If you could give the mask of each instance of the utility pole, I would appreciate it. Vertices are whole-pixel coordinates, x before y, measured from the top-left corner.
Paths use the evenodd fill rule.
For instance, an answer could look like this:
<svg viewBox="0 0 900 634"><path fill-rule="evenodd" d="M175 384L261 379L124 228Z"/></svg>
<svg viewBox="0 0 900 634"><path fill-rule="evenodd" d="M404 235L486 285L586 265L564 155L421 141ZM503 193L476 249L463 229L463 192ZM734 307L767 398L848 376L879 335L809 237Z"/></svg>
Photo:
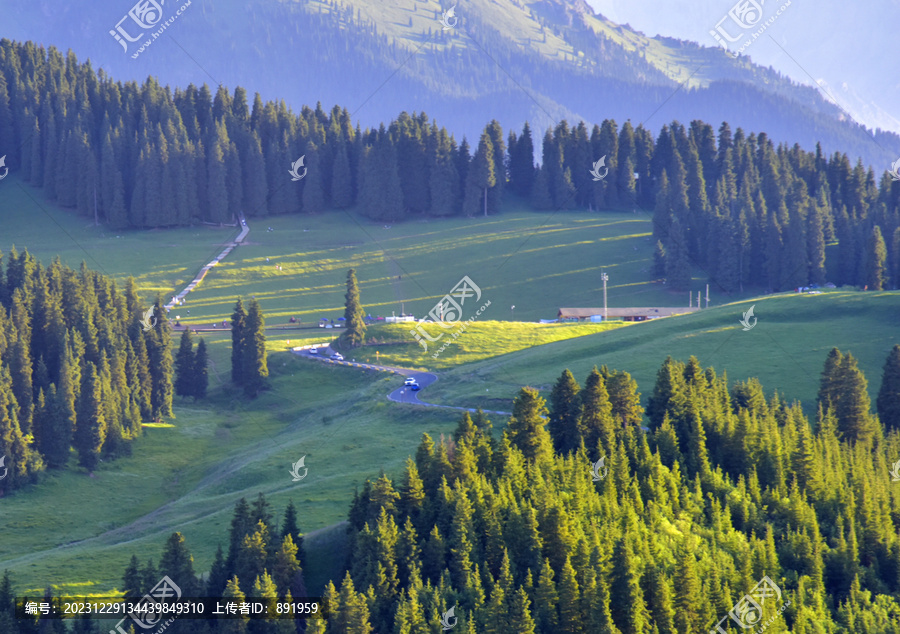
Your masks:
<svg viewBox="0 0 900 634"><path fill-rule="evenodd" d="M709 284L706 284L706 307L708 310L709 304Z"/></svg>
<svg viewBox="0 0 900 634"><path fill-rule="evenodd" d="M605 323L608 319L607 300L607 287L608 275L604 272L601 273L601 278L603 282L603 295L604 307L603 320Z"/></svg>
<svg viewBox="0 0 900 634"><path fill-rule="evenodd" d="M689 291L689 308L691 308L693 307L692 298L692 291Z"/></svg>
<svg viewBox="0 0 900 634"><path fill-rule="evenodd" d="M697 308L700 309L701 307L701 293L702 292L698 291L698 295Z"/></svg>

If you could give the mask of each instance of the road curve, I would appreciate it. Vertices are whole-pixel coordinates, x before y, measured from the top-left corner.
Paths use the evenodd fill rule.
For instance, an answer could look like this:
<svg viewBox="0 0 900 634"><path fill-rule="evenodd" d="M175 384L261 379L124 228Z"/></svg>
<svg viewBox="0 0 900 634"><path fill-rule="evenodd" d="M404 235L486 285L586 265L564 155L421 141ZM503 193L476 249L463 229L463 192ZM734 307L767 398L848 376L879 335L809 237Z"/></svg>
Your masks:
<svg viewBox="0 0 900 634"><path fill-rule="evenodd" d="M438 378L437 374L405 368L335 360L330 358L331 350L327 344L322 344L316 348L320 351L316 354L311 354L308 347L293 348L292 352L302 357L320 362L368 369L393 373L401 376L414 378L421 388L419 391L413 391L408 387L400 386L387 395L387 399L393 402L476 413L477 409L428 403L419 398L420 393L429 385L433 384ZM482 410L486 413L501 415L510 415L510 412Z"/></svg>

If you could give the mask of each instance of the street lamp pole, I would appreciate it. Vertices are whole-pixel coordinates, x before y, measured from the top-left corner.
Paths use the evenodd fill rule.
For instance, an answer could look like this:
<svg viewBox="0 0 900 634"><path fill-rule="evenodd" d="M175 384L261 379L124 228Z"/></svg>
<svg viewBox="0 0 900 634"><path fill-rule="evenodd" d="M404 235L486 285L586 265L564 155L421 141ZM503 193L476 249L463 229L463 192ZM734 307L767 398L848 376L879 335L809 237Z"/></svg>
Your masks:
<svg viewBox="0 0 900 634"><path fill-rule="evenodd" d="M514 313L515 305L512 305L511 308L511 320L515 321L514 320Z"/></svg>
<svg viewBox="0 0 900 634"><path fill-rule="evenodd" d="M603 294L604 310L603 319L605 323L608 319L607 298L607 286L608 276L605 272L601 273L601 278L603 282Z"/></svg>

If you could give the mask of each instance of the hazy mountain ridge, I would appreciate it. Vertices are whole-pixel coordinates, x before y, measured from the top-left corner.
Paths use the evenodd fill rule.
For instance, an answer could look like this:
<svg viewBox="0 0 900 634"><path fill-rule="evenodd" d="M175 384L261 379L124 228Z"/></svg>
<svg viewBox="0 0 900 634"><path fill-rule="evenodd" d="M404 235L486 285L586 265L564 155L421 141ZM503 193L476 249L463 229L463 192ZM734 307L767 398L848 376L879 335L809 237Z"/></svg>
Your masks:
<svg viewBox="0 0 900 634"><path fill-rule="evenodd" d="M765 130L775 141L797 142L809 150L820 140L826 153L841 151L883 170L900 154L900 137L886 133L873 144L870 133L850 122L841 121L842 113L810 87L801 85L771 69L753 65L748 59L730 60L720 49L669 38L651 38L594 14L583 0L516 0L501 3L487 0L400 0L387 5L373 1L268 0L253 4L194 0L183 16L134 61L105 33L129 8L109 1L94 13L52 8L46 1L25 9L17 6L16 21L0 34L73 49L80 58L88 56L116 77L143 80L149 73L172 85L202 84L242 85L270 99L283 99L297 110L303 103L346 104L365 127L390 118L400 111L425 111L456 134L474 138L482 122L496 117L504 126L518 128L527 118L538 133L564 118L598 123L607 118L642 122L652 131L675 118L685 123L697 118L716 123L725 120L748 131ZM455 5L456 28L442 31L441 14Z"/></svg>

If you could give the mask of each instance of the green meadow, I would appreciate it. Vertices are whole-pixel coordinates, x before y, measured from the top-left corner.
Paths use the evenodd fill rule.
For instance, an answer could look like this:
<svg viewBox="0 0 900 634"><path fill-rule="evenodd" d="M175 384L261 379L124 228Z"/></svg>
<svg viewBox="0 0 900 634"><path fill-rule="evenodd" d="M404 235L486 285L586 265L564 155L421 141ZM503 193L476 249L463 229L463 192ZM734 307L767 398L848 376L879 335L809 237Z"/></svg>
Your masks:
<svg viewBox="0 0 900 634"><path fill-rule="evenodd" d="M481 288L479 304L492 303L436 360L412 339L410 323L370 327L368 344L347 358L436 371L441 379L421 395L429 402L508 411L518 388L529 383L545 391L567 366L582 383L593 364L631 371L645 397L652 391L655 372L667 354L684 359L692 354L735 380L757 375L767 389L812 406L824 357L833 345L857 355L874 397L887 351L899 340L900 293L839 290L814 296L790 294L711 298L711 308L695 314L634 324L536 324L537 319L554 318L560 306L602 306L601 269L609 274L609 306L680 306L688 299L648 280L652 257L649 218L642 214L569 212L538 214L510 206L506 214L485 218L413 221L385 228L348 212L251 219L248 242L213 270L177 312L182 322L198 326L227 318L237 297L257 297L271 326L285 325L292 315L307 325L342 316L347 268L356 267L364 306L372 316L408 312L423 316L465 275ZM264 492L279 515L290 498L297 504L308 556L307 583L314 593L339 570L345 555L343 525L355 487L383 471L397 475L425 431L435 437L452 432L459 413L390 403L384 398L400 381L392 374L316 363L290 354L289 347L329 340L341 330L316 328L268 331L270 389L251 402L230 388L230 335L226 330L204 334L210 349L210 398L200 402L176 399L174 420L147 426L128 457L104 463L90 476L82 471L46 472L38 483L1 500L0 570L10 569L19 587L32 594L51 584L68 595L103 594L118 588L130 555L157 559L166 538L176 530L184 534L198 570L208 570L218 543L225 543L234 502ZM234 228L205 227L118 233L50 205L12 175L0 185L0 249L27 248L45 263L57 255L70 266L87 265L121 280L133 275L145 297L179 291L238 231ZM288 468L304 455L309 476L293 483ZM737 320L753 304L758 323L744 332ZM694 292L704 287L702 271L697 270ZM422 324L434 336L438 325Z"/></svg>

